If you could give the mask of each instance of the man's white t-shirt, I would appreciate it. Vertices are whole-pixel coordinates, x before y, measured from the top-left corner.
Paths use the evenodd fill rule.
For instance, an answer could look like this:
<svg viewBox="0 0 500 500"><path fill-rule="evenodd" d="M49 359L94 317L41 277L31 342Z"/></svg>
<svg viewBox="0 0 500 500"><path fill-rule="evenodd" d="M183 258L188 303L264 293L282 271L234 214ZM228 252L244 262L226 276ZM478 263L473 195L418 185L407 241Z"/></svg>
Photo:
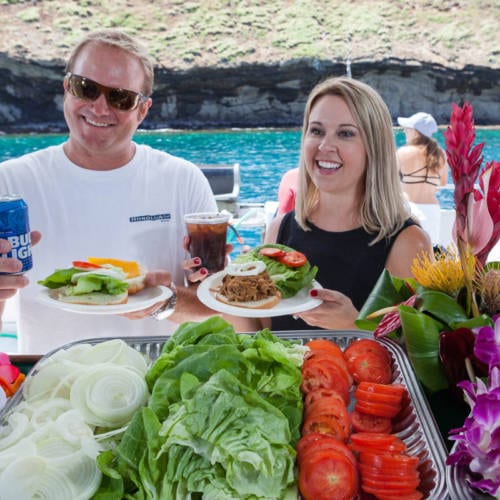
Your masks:
<svg viewBox="0 0 500 500"><path fill-rule="evenodd" d="M86 260L88 256L105 257L138 261L149 270L165 269L171 272L175 283L183 283L181 264L188 257L181 244L186 233L183 218L185 213L217 210L216 203L208 182L201 170L192 163L144 145L136 145L135 157L123 167L107 171L88 170L71 163L59 144L0 164L0 193L20 194L28 205L31 229L41 230L42 240L33 249L33 269L26 274L30 281L30 285L19 292L18 325L19 352L42 354L73 341L96 337L141 335L142 336L169 334L176 326L166 320L158 322L150 318L135 321L121 316L85 315L62 311L39 303L35 298L44 288L36 283L52 273L55 269L70 267L73 260Z"/></svg>

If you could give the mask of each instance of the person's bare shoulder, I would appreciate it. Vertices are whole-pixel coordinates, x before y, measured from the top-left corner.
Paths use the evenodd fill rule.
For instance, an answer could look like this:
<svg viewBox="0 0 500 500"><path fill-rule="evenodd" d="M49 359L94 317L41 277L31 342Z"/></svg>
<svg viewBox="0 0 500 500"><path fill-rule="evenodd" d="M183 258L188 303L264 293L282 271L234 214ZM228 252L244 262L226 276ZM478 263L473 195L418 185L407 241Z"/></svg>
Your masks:
<svg viewBox="0 0 500 500"><path fill-rule="evenodd" d="M414 158L420 155L420 151L419 148L413 145L404 145L397 150L397 155L400 160L406 160Z"/></svg>
<svg viewBox="0 0 500 500"><path fill-rule="evenodd" d="M279 215L272 220L266 232L264 240L264 243L276 243L278 231L282 220L285 214L281 214L283 215Z"/></svg>
<svg viewBox="0 0 500 500"><path fill-rule="evenodd" d="M386 267L392 275L402 278L412 277L411 269L414 258L423 253L432 254L432 244L429 236L419 225L413 225L406 228L400 233L396 239L386 262Z"/></svg>

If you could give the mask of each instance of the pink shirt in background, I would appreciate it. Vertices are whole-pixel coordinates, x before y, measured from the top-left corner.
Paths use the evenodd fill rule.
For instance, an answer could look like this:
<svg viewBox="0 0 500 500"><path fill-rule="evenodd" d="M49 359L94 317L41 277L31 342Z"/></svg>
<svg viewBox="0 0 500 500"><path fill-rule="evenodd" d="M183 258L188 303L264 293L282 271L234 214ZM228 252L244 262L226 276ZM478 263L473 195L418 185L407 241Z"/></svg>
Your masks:
<svg viewBox="0 0 500 500"><path fill-rule="evenodd" d="M278 209L277 211L278 215L286 213L294 209L298 179L298 168L295 168L288 171L283 175L279 185L278 196Z"/></svg>

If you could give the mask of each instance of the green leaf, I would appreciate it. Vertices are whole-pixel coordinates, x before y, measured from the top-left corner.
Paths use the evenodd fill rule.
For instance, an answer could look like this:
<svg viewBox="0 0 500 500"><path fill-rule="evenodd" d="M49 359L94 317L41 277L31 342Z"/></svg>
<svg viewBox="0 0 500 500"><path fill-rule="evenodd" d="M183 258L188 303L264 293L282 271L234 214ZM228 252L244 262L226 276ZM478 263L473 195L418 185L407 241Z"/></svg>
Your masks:
<svg viewBox="0 0 500 500"><path fill-rule="evenodd" d="M373 331L381 320L383 315L370 319L365 318L370 314L387 307L394 306L408 299L412 294L408 288L407 283L413 286L412 280L404 280L394 277L385 269L384 269L371 292L360 311L355 323L358 328L366 330Z"/></svg>
<svg viewBox="0 0 500 500"><path fill-rule="evenodd" d="M402 324L403 335L408 356L416 374L417 378L425 388L431 392L435 392L447 388L448 384L444 371L439 359L439 338L443 325L429 316L407 306L400 306L399 310Z"/></svg>
<svg viewBox="0 0 500 500"><path fill-rule="evenodd" d="M446 325L466 321L469 317L466 312L457 302L457 301L445 293L438 291L426 289L422 289L417 296L419 297L417 309L422 312L426 312L433 317Z"/></svg>
<svg viewBox="0 0 500 500"><path fill-rule="evenodd" d="M459 328L467 328L472 329L477 327L488 326L494 327L493 319L489 316L485 314L480 315L480 316L468 319L462 322L456 322L450 323L451 330L455 330Z"/></svg>

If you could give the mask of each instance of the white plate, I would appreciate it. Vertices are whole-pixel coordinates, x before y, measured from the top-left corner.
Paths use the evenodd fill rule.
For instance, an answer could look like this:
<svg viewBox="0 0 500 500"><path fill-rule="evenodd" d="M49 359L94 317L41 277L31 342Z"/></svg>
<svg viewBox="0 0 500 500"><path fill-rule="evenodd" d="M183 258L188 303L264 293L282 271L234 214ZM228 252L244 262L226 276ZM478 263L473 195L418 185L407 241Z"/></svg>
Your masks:
<svg viewBox="0 0 500 500"><path fill-rule="evenodd" d="M90 305L66 303L50 297L50 289L43 289L36 299L43 304L63 310L75 313L97 315L103 315L122 314L145 309L161 301L165 301L171 297L173 293L171 289L163 286L156 287L148 287L137 293L129 296L127 303L114 305Z"/></svg>
<svg viewBox="0 0 500 500"><path fill-rule="evenodd" d="M199 300L208 307L216 311L236 316L253 318L266 317L270 317L295 314L309 310L316 307L322 303L322 300L310 297L309 292L310 288L322 288L318 282L313 280L312 287L302 289L293 297L281 300L276 306L266 309L252 309L229 305L219 301L215 297L213 290L219 286L226 271L221 271L203 280L198 288L197 293Z"/></svg>

